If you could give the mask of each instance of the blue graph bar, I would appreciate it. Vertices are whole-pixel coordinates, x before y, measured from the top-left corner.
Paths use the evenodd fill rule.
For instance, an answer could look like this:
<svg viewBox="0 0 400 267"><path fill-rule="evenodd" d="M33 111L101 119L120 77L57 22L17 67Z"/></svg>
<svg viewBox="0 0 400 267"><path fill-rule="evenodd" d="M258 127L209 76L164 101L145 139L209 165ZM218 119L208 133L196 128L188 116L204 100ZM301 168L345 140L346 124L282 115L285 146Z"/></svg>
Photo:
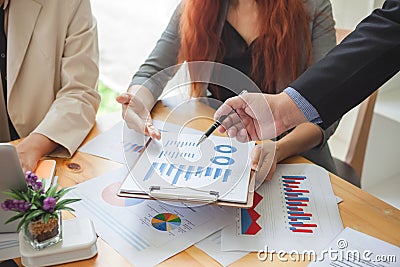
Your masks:
<svg viewBox="0 0 400 267"><path fill-rule="evenodd" d="M185 179L186 181L189 180L192 174L195 167L193 166L189 166L187 170L185 175Z"/></svg>
<svg viewBox="0 0 400 267"><path fill-rule="evenodd" d="M289 222L289 224L294 225L300 225L304 223L302 222Z"/></svg>
<svg viewBox="0 0 400 267"><path fill-rule="evenodd" d="M178 168L174 178L171 184L174 185L176 184L179 178L179 177L184 169L185 165L180 165Z"/></svg>
<svg viewBox="0 0 400 267"><path fill-rule="evenodd" d="M133 150L136 146L136 144L127 143L126 145L125 143L125 151L129 152L129 151Z"/></svg>
<svg viewBox="0 0 400 267"><path fill-rule="evenodd" d="M211 167L207 167L205 174L205 176L211 176L212 170L212 168Z"/></svg>
<svg viewBox="0 0 400 267"><path fill-rule="evenodd" d="M288 180L284 179L283 182L286 183L294 183L297 181L295 180Z"/></svg>
<svg viewBox="0 0 400 267"><path fill-rule="evenodd" d="M304 212L300 211L288 211L289 214L304 214Z"/></svg>
<svg viewBox="0 0 400 267"><path fill-rule="evenodd" d="M224 173L224 176L222 182L227 182L229 177L230 176L232 171L230 170L232 169L226 169Z"/></svg>
<svg viewBox="0 0 400 267"><path fill-rule="evenodd" d="M170 176L172 172L175 167L173 164L170 164L170 166L166 174L169 176Z"/></svg>
<svg viewBox="0 0 400 267"><path fill-rule="evenodd" d="M166 148L170 143L172 141L168 140L165 145Z"/></svg>
<svg viewBox="0 0 400 267"><path fill-rule="evenodd" d="M161 151L158 157L159 158L163 157L161 156L166 152L163 151Z"/></svg>
<svg viewBox="0 0 400 267"><path fill-rule="evenodd" d="M199 166L197 169L195 176L199 176L202 172L203 171L203 167Z"/></svg>
<svg viewBox="0 0 400 267"><path fill-rule="evenodd" d="M309 200L309 198L305 197L285 197L286 200L299 200L299 201L303 200L304 201Z"/></svg>
<svg viewBox="0 0 400 267"><path fill-rule="evenodd" d="M285 192L286 197L287 196L291 196L298 197L300 194L300 196L304 194L302 193L295 193Z"/></svg>
<svg viewBox="0 0 400 267"><path fill-rule="evenodd" d="M160 173L163 174L164 171L167 165L167 163L162 163L159 168Z"/></svg>
<svg viewBox="0 0 400 267"><path fill-rule="evenodd" d="M195 154L193 152L191 158L194 158Z"/></svg>
<svg viewBox="0 0 400 267"><path fill-rule="evenodd" d="M304 217L292 216L288 216L289 219L306 220L310 220L310 217Z"/></svg>
<svg viewBox="0 0 400 267"><path fill-rule="evenodd" d="M136 152L143 148L143 146L137 146L134 150L134 152Z"/></svg>
<svg viewBox="0 0 400 267"><path fill-rule="evenodd" d="M153 162L144 178L144 181L148 180L150 178L158 164L158 162Z"/></svg>
<svg viewBox="0 0 400 267"><path fill-rule="evenodd" d="M214 176L214 179L216 179L221 175L222 171L222 169L218 168L216 168Z"/></svg>
<svg viewBox="0 0 400 267"><path fill-rule="evenodd" d="M296 179L306 179L306 176L292 176L288 175L290 176L282 176L282 178L287 179L291 179L289 178Z"/></svg>

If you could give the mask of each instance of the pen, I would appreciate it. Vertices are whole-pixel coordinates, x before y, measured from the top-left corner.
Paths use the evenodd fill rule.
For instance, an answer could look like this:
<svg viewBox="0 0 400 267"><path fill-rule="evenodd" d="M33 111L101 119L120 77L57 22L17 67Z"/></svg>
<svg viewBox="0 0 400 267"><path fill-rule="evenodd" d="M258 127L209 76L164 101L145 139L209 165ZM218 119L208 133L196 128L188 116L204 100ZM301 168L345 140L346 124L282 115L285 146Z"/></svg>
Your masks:
<svg viewBox="0 0 400 267"><path fill-rule="evenodd" d="M236 112L234 111L236 110L232 110L226 115L222 115L218 120L214 122L208 130L202 135L197 144L197 146L202 143L206 139L218 128L227 117ZM239 96L247 93L247 90L243 90L239 95Z"/></svg>

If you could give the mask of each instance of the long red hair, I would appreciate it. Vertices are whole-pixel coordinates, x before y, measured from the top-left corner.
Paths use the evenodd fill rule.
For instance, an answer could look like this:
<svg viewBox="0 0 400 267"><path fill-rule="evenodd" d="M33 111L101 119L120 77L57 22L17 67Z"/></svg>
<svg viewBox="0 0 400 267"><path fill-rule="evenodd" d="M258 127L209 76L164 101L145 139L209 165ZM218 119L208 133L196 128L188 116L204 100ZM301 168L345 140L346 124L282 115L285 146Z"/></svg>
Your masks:
<svg viewBox="0 0 400 267"><path fill-rule="evenodd" d="M260 32L258 38L254 41L252 49L252 68L250 76L260 86L262 91L266 93L276 93L287 86L290 82L296 79L311 63L311 42L309 26L309 18L305 9L304 0L256 0L259 8L258 16ZM181 46L178 58L179 63L186 61L220 61L223 57L223 48L219 29L218 18L222 5L220 0L188 0L183 4L180 25L180 32ZM195 84L192 88L192 95L201 95L200 86Z"/></svg>

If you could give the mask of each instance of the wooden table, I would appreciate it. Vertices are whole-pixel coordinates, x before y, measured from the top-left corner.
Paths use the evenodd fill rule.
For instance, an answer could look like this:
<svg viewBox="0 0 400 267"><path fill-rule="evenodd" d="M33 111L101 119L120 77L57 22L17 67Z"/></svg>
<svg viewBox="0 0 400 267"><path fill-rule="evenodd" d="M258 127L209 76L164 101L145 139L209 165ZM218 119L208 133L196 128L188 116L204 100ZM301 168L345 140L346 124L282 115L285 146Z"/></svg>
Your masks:
<svg viewBox="0 0 400 267"><path fill-rule="evenodd" d="M371 195L330 173L333 189L335 194L344 200L339 205L339 209L344 226L349 227L396 245L400 247L400 211ZM57 159L57 174L59 178L59 183L63 186L72 186L98 176L113 169L120 168L121 164L78 152L70 159ZM153 118L162 120L167 118L167 122L181 123L199 116L204 117L192 121L188 126L204 131L210 125L206 118L211 118L214 110L197 101L184 104L178 103L179 97L173 100L166 100L158 103L153 112ZM132 266L128 262L99 237L97 243L98 255L88 260L63 265L65 266ZM181 266L220 266L217 262L196 247L192 246L159 265L176 267ZM85 142L111 127L121 118L121 114L111 114L98 119L96 125L90 133ZM276 260L272 262L262 262L257 259L256 253L251 253L233 264L232 266L277 266L285 264ZM310 163L306 159L299 157L293 157L283 163ZM179 107L179 116L167 117L171 110L178 105ZM292 262L288 259L290 266L306 266L308 262ZM15 260L22 266L19 258Z"/></svg>

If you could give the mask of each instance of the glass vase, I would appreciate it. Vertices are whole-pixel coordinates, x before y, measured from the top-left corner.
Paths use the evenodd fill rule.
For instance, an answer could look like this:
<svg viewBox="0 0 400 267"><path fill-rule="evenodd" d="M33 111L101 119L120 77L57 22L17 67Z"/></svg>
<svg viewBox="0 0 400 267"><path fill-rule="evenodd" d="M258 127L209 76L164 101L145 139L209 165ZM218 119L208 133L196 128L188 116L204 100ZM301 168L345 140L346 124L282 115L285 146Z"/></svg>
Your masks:
<svg viewBox="0 0 400 267"><path fill-rule="evenodd" d="M27 227L24 227L23 232L24 230L24 237L27 242L36 250L41 250L47 247L57 243L62 240L62 221L61 212L59 211L56 216L50 218L48 222L46 223L40 219L29 222Z"/></svg>

